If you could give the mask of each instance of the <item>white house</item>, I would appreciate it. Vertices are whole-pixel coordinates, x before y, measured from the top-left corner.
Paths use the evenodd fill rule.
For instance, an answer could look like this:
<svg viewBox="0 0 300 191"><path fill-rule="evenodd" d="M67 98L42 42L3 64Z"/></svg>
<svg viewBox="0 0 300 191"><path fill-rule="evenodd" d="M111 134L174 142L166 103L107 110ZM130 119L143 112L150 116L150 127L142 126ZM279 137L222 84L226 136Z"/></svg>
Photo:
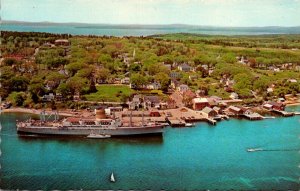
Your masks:
<svg viewBox="0 0 300 191"><path fill-rule="evenodd" d="M271 87L269 88L267 88L267 93L272 93L273 92L273 88Z"/></svg>
<svg viewBox="0 0 300 191"><path fill-rule="evenodd" d="M130 78L128 77L124 77L126 78L122 78L121 81L122 84L129 84L130 82Z"/></svg>
<svg viewBox="0 0 300 191"><path fill-rule="evenodd" d="M297 83L297 80L295 79L289 79L288 81L292 83Z"/></svg>
<svg viewBox="0 0 300 191"><path fill-rule="evenodd" d="M158 82L154 82L152 83L147 85L147 89L156 90L162 89L161 88L161 84Z"/></svg>
<svg viewBox="0 0 300 191"><path fill-rule="evenodd" d="M232 99L238 99L239 97L237 93L233 92L232 92L229 97Z"/></svg>
<svg viewBox="0 0 300 191"><path fill-rule="evenodd" d="M178 86L178 91L181 93L183 93L187 91L188 89L189 91L189 89L188 85L182 84Z"/></svg>

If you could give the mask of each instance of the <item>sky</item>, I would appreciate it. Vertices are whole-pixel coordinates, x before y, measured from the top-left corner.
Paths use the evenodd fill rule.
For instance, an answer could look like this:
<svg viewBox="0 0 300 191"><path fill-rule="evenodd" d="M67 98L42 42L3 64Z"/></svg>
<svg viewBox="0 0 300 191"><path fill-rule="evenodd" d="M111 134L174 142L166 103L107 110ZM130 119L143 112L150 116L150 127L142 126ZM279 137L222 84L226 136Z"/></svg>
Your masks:
<svg viewBox="0 0 300 191"><path fill-rule="evenodd" d="M43 22L43 21L64 23L65 22L93 23L110 24L183 24L198 25L221 26L300 26L300 0L1 0L1 16L2 20L10 20L36 22Z"/></svg>

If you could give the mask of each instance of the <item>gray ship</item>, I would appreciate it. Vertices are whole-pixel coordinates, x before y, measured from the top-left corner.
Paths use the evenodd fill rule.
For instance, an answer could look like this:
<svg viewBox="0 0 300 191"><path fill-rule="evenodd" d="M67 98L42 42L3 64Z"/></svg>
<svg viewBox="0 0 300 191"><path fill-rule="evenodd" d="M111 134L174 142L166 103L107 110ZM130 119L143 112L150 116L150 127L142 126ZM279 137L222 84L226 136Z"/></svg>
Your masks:
<svg viewBox="0 0 300 191"><path fill-rule="evenodd" d="M162 134L166 124L161 123L149 122L145 124L144 122L138 126L132 125L132 121L127 125L123 125L120 119L115 119L103 118L101 115L99 118L99 111L95 118L70 117L60 120L49 121L43 120L29 120L21 122L17 122L17 129L18 133L42 134L47 135L63 135L84 136L86 137L92 134L104 135L115 136L123 136L157 134Z"/></svg>

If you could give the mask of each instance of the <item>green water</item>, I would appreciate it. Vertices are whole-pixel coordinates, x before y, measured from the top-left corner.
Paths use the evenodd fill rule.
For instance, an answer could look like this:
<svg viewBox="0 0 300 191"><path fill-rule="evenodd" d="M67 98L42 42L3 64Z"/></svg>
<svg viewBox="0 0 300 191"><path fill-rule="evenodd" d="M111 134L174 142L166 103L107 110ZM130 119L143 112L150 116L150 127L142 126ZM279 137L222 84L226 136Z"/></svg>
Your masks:
<svg viewBox="0 0 300 191"><path fill-rule="evenodd" d="M275 190L299 189L300 165L299 143L300 127L300 116L271 119L260 121L252 121L232 119L220 122L214 127L205 123L200 123L194 128L166 128L164 135L160 137L116 138L101 140L96 140L72 138L57 138L26 136L20 136L16 135L15 119L26 119L30 115L10 114L1 114L2 127L1 134L1 154L0 188L5 189L26 189L35 190L39 189L48 190L58 189L62 190L73 189L93 190L98 189L121 189L126 190L131 189L174 190L217 189L222 190L226 189L243 190ZM246 152L246 148L258 147L275 151ZM110 172L114 172L117 183L109 183ZM300 111L300 107L291 107L288 109Z"/></svg>

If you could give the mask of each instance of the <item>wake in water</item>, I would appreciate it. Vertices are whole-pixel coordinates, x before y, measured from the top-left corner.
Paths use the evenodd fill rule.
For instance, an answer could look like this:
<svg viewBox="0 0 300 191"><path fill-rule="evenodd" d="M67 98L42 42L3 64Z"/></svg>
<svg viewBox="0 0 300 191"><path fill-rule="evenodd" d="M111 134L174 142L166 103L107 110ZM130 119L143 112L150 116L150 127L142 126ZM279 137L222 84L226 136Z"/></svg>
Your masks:
<svg viewBox="0 0 300 191"><path fill-rule="evenodd" d="M266 151L280 151L284 152L289 151L300 151L300 149L270 149L256 148L251 148L247 149L247 152L251 152Z"/></svg>

